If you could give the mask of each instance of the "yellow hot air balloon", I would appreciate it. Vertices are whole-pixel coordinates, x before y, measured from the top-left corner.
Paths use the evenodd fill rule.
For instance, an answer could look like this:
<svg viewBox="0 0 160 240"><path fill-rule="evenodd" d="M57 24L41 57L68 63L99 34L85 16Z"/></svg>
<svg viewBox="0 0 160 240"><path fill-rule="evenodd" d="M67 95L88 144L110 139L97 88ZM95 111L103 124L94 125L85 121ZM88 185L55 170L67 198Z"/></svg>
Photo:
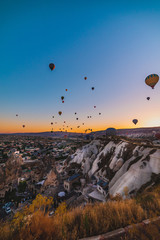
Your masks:
<svg viewBox="0 0 160 240"><path fill-rule="evenodd" d="M152 87L153 90L155 86L159 80L159 76L156 74L150 74L150 75L146 77L145 82L148 86Z"/></svg>

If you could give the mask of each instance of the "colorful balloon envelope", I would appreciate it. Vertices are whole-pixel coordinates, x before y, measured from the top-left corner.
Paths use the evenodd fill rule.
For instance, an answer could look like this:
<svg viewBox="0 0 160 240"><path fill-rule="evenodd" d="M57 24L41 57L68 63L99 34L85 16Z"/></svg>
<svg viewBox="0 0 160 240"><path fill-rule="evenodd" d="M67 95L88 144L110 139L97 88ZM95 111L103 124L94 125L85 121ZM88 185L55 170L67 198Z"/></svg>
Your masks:
<svg viewBox="0 0 160 240"><path fill-rule="evenodd" d="M55 69L55 66L52 62L51 64L50 62L49 67L51 70L51 71Z"/></svg>
<svg viewBox="0 0 160 240"><path fill-rule="evenodd" d="M159 76L156 74L151 74L147 76L145 80L145 83L153 89L154 89L155 85L157 84L159 80Z"/></svg>

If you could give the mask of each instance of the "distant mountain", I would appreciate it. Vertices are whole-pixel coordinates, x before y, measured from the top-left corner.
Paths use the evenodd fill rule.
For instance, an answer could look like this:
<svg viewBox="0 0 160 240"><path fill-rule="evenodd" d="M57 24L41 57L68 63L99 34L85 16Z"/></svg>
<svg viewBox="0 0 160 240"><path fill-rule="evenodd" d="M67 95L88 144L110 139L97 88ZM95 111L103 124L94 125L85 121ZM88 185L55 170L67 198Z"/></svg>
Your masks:
<svg viewBox="0 0 160 240"><path fill-rule="evenodd" d="M84 135L86 135L81 133L67 132L62 132L58 131L56 132L52 132L54 133L49 132L45 132L33 133L18 133L4 134L0 134L1 135L14 135L19 136L17 135L22 136L33 136L48 137L56 137L60 138L63 137L61 138L67 137L71 138L82 137Z"/></svg>
<svg viewBox="0 0 160 240"><path fill-rule="evenodd" d="M139 128L123 129L117 129L117 135L122 136L134 137L138 137L153 136L154 131L155 133L160 132L160 127L147 127L145 128ZM98 131L90 133L91 135L94 134L96 136L100 136L105 135L106 131L107 130L101 130L103 131Z"/></svg>
<svg viewBox="0 0 160 240"><path fill-rule="evenodd" d="M50 132L29 133L17 133L5 134L8 135L12 135L29 136L33 136L50 137L57 137L61 138L67 137L72 138L77 137L81 137L87 135L101 136L106 134L106 130L100 130L102 131L97 131L89 133L90 134L81 133L69 132L65 132L57 131L52 133ZM121 129L117 129L117 134L122 136L137 137L153 136L153 132L158 133L156 132L160 132L160 127L147 127L145 128L139 128ZM1 133L0 135L2 135Z"/></svg>

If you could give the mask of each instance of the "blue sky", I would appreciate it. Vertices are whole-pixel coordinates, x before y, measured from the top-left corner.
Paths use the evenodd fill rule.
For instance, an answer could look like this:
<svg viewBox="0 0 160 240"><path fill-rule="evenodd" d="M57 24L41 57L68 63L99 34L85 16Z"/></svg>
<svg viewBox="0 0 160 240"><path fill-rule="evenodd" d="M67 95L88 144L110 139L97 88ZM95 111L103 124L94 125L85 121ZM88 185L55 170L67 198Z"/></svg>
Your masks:
<svg viewBox="0 0 160 240"><path fill-rule="evenodd" d="M0 120L0 132L13 132L50 130L51 115L54 115L58 124L53 127L58 130L62 125L63 120L67 121L68 125L74 128L84 122L86 127L90 127L94 129L104 129L110 126L119 127L134 127L132 123L133 118L139 119L138 127L149 126L160 126L160 114L159 110L160 94L160 88L158 83L154 91L144 84L145 77L151 73L160 74L160 3L156 1L5 1L0 3L0 24L1 28L0 49L1 56L0 61L0 109L1 113ZM51 62L55 63L56 69L51 72L47 66ZM75 121L74 111L78 112L79 124ZM60 98L64 94L66 103L61 103ZM60 109L63 113L61 119L57 114ZM21 128L22 123L26 123L26 129ZM92 115L92 119L88 120L86 115ZM147 96L151 96L151 101L146 101ZM95 86L95 91L91 91L91 86ZM17 112L20 118L14 117ZM89 78L84 82L84 76ZM68 92L64 92L67 87ZM94 104L97 108L93 109ZM102 116L97 115L101 112Z"/></svg>

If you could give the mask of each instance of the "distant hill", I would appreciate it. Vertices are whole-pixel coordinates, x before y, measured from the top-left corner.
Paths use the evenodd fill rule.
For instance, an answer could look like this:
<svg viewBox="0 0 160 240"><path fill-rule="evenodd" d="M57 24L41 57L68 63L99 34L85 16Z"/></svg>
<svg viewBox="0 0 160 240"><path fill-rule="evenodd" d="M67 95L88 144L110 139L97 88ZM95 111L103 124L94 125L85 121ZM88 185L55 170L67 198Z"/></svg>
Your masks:
<svg viewBox="0 0 160 240"><path fill-rule="evenodd" d="M19 136L17 135L22 136L33 136L48 137L53 137L57 138L56 137L60 138L63 137L61 138L67 137L72 138L81 137L86 134L81 133L67 132L62 132L58 131L56 132L52 132L54 133L49 132L45 132L33 133L18 133L4 134L0 134L1 135L14 135Z"/></svg>
<svg viewBox="0 0 160 240"><path fill-rule="evenodd" d="M158 133L156 132L160 132L160 127L147 127L145 128L139 128L123 129L117 129L117 134L121 136L137 137L153 136L153 132ZM93 135L100 136L105 135L105 131L107 130L101 130L103 131L98 131L90 133L91 134L95 134Z"/></svg>
<svg viewBox="0 0 160 240"><path fill-rule="evenodd" d="M50 137L56 137L61 138L67 137L72 138L81 137L87 135L91 135L100 136L105 135L106 130L100 130L102 131L97 131L89 133L90 134L81 133L69 132L65 132L57 131L52 133L50 132L29 133L17 133L5 134L8 135L12 135L29 136L33 136ZM160 127L148 127L144 128L139 128L121 129L117 129L117 134L119 135L133 137L138 137L149 136L153 135L153 131L158 132L160 132ZM1 133L0 135L2 135ZM5 135L4 133L3 135Z"/></svg>

